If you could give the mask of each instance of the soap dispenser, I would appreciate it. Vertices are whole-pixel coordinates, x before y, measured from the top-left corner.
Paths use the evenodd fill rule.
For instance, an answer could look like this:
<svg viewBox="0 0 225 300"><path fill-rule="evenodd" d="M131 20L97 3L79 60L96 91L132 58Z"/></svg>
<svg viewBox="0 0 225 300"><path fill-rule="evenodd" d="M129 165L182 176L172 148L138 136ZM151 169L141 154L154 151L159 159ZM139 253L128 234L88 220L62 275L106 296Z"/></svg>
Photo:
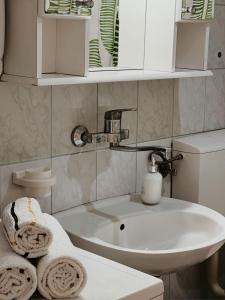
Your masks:
<svg viewBox="0 0 225 300"><path fill-rule="evenodd" d="M146 174L144 178L142 195L141 195L143 203L151 205L158 204L160 201L162 193L162 175L158 172L158 168L154 157L152 155L151 162L149 173Z"/></svg>

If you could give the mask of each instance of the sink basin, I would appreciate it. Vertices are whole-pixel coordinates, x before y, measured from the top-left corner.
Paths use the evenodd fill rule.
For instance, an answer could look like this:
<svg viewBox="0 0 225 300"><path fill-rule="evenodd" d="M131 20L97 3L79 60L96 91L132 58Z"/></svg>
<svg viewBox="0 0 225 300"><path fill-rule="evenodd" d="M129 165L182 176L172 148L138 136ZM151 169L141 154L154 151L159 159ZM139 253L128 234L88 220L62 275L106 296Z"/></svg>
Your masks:
<svg viewBox="0 0 225 300"><path fill-rule="evenodd" d="M196 264L205 260L213 254L224 244L225 238L225 218L217 212L203 206L182 200L167 198L162 198L160 204L153 206L144 205L141 201L139 196L124 196L120 197L98 201L94 203L78 207L55 215L69 234L74 244L82 248L108 258L153 275L159 275L170 272Z"/></svg>

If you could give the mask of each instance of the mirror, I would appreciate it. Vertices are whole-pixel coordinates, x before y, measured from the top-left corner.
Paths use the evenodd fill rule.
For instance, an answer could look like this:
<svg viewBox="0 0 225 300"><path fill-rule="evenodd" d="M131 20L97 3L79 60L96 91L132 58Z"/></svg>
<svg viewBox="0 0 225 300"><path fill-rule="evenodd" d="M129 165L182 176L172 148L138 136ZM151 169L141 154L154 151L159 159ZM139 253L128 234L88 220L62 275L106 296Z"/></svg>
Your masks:
<svg viewBox="0 0 225 300"><path fill-rule="evenodd" d="M90 21L89 50L90 71L95 71L99 69L103 70L126 69L143 69L145 30L146 0L95 0L92 12L92 17Z"/></svg>

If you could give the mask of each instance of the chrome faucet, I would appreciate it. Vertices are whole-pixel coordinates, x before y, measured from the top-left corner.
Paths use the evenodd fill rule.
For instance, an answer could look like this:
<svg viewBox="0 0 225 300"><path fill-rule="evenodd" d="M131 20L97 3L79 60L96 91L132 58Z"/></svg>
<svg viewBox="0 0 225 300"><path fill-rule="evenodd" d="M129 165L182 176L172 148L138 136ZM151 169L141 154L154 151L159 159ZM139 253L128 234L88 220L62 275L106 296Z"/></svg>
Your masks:
<svg viewBox="0 0 225 300"><path fill-rule="evenodd" d="M71 136L72 143L77 147L82 147L89 143L95 144L102 143L109 143L111 147L118 145L121 141L129 138L129 129L121 129L121 125L122 113L126 111L134 111L137 109L116 109L118 110L113 110L105 112L104 123L105 123L104 128L104 132L96 133L89 133L88 129L81 125L76 126L73 130Z"/></svg>
<svg viewBox="0 0 225 300"><path fill-rule="evenodd" d="M160 173L165 177L169 174L175 174L175 171L172 167L172 162L176 160L180 160L184 157L180 154L174 157L169 157L170 152L170 148L165 147L161 146L124 146L119 144L123 140L129 139L129 129L121 129L122 116L123 112L132 111L136 111L136 109L132 108L130 109L121 109L113 110L105 112L104 121L104 132L96 133L89 133L88 129L81 125L75 127L72 132L71 137L72 143L77 147L82 147L89 143L95 144L104 143L109 143L109 147L111 150L128 152L151 151L149 158L151 161L151 155L155 155L159 157L161 161L157 161L159 168Z"/></svg>
<svg viewBox="0 0 225 300"><path fill-rule="evenodd" d="M73 129L71 136L72 143L77 147L82 147L89 143L95 144L102 143L108 143L111 150L128 152L149 151L160 151L164 153L167 159L167 152L168 148L160 146L136 146L138 147L124 146L120 145L120 142L123 140L129 139L129 129L121 129L122 116L123 112L136 111L135 107L130 109L119 109L107 111L105 112L104 121L104 132L96 133L89 133L88 129L81 125L78 126Z"/></svg>

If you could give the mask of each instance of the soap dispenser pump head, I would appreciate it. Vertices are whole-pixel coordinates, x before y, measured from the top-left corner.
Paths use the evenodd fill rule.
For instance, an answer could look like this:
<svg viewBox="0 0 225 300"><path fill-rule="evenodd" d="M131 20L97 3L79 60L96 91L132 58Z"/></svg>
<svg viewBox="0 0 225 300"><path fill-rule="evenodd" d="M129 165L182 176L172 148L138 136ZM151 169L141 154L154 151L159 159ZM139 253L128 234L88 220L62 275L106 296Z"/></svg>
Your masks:
<svg viewBox="0 0 225 300"><path fill-rule="evenodd" d="M158 167L156 163L156 161L153 155L152 155L151 159L150 172L153 173L157 173L158 171Z"/></svg>

